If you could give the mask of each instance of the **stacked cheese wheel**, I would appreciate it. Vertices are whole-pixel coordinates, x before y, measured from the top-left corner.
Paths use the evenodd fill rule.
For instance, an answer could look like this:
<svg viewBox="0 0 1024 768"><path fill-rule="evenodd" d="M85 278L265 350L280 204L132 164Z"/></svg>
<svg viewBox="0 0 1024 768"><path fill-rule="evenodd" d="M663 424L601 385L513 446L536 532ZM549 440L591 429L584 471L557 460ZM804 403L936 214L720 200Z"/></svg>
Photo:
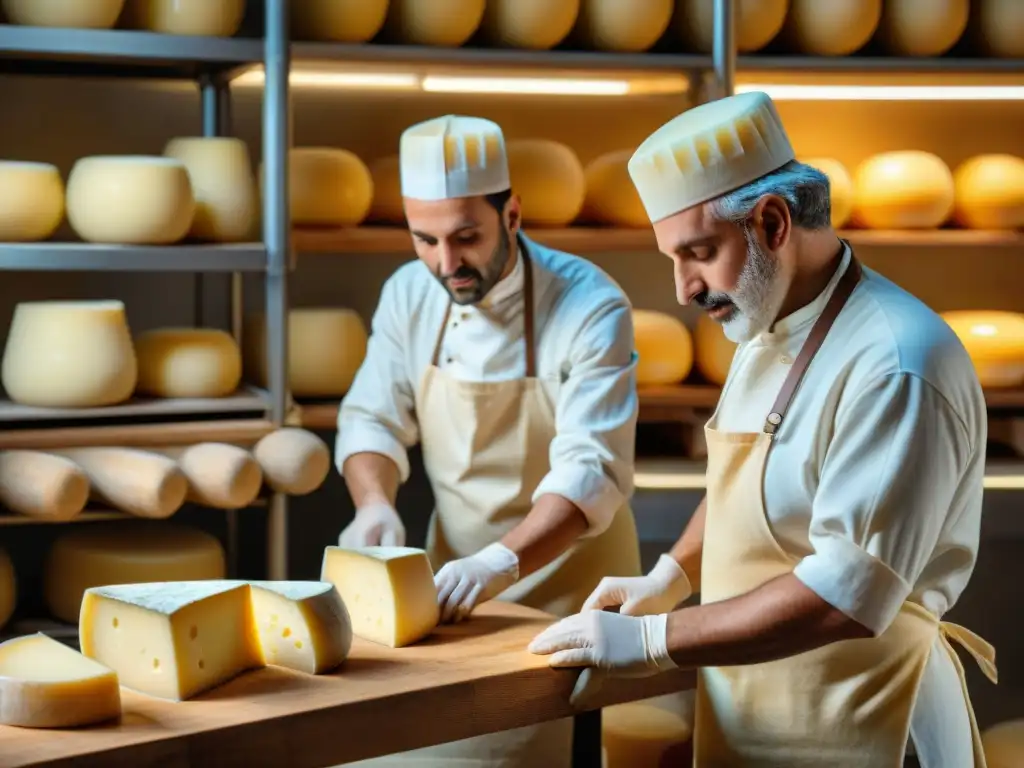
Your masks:
<svg viewBox="0 0 1024 768"><path fill-rule="evenodd" d="M702 379L719 387L725 383L736 345L727 338L718 323L701 313L692 333L678 318L661 312L634 309L632 313L636 351L638 356L637 375L637 386L653 386L679 384L687 378L695 366Z"/></svg>
<svg viewBox="0 0 1024 768"><path fill-rule="evenodd" d="M970 356L982 386L989 388L1008 388L1024 386L1024 314L1012 312L987 310L959 310L946 312L941 315L961 340Z"/></svg>

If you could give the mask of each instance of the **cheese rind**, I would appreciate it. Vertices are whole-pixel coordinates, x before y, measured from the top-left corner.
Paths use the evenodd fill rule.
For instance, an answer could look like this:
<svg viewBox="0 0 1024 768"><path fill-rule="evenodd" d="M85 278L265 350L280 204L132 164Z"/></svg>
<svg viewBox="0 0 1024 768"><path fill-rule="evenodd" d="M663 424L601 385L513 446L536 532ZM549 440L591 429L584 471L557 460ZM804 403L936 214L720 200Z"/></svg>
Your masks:
<svg viewBox="0 0 1024 768"><path fill-rule="evenodd" d="M711 383L720 386L724 385L738 345L726 336L721 325L703 312L699 316L694 330L693 339L695 350L695 365L701 375Z"/></svg>
<svg viewBox="0 0 1024 768"><path fill-rule="evenodd" d="M192 328L162 328L139 333L135 340L135 349L138 362L138 380L136 388L139 393L162 398L218 398L228 396L237 390L242 374L242 357L238 344L230 334L218 329Z"/></svg>
<svg viewBox="0 0 1024 768"><path fill-rule="evenodd" d="M477 30L483 19L486 0L432 0L428 4L418 0L390 0L384 27L386 33L391 40L402 44L458 47L466 43Z"/></svg>
<svg viewBox="0 0 1024 768"><path fill-rule="evenodd" d="M692 738L692 728L678 714L650 703L642 702L633 702L604 708L602 716L602 744L607 768L656 768L667 765L690 765L693 759L688 749Z"/></svg>
<svg viewBox="0 0 1024 768"><path fill-rule="evenodd" d="M108 29L114 26L123 7L124 0L76 0L72 2L65 0L3 0L2 9L8 22L12 24L47 27Z"/></svg>
<svg viewBox="0 0 1024 768"><path fill-rule="evenodd" d="M64 214L64 183L56 166L44 163L5 161L0 161L0 242L25 242L45 240L54 233L62 221Z"/></svg>
<svg viewBox="0 0 1024 768"><path fill-rule="evenodd" d="M879 153L863 161L854 173L855 200L852 220L856 225L873 229L929 229L939 227L948 219L954 208L955 192L953 175L943 160L934 154L916 150Z"/></svg>
<svg viewBox="0 0 1024 768"><path fill-rule="evenodd" d="M66 728L89 725L120 717L121 707L118 677L113 670L40 633L16 638L0 644L0 724L32 728Z"/></svg>
<svg viewBox="0 0 1024 768"><path fill-rule="evenodd" d="M231 36L237 33L242 23L246 5L245 0L127 0L121 19L121 26L167 34L206 36Z"/></svg>
<svg viewBox="0 0 1024 768"><path fill-rule="evenodd" d="M1024 385L1024 314L1004 311L986 310L957 310L945 312L940 315L959 338L969 354L981 385L987 388L1006 388Z"/></svg>
<svg viewBox="0 0 1024 768"><path fill-rule="evenodd" d="M756 52L772 41L781 31L789 5L789 0L737 0L734 12L735 36L737 51L744 54ZM676 5L675 24L685 47L682 50L712 53L714 33L714 0L681 0Z"/></svg>
<svg viewBox="0 0 1024 768"><path fill-rule="evenodd" d="M882 14L882 0L790 0L790 5L780 37L787 44L800 53L824 56L844 56L853 53L868 43L879 25Z"/></svg>
<svg viewBox="0 0 1024 768"><path fill-rule="evenodd" d="M372 39L382 28L387 14L388 0L303 0L289 4L289 19L292 39L352 43L365 43Z"/></svg>
<svg viewBox="0 0 1024 768"><path fill-rule="evenodd" d="M632 316L634 330L635 346L638 356L636 375L637 385L663 385L679 383L689 375L694 361L692 340L689 330L680 320L670 315L656 311L633 309Z"/></svg>
<svg viewBox="0 0 1024 768"><path fill-rule="evenodd" d="M586 182L583 167L574 151L565 144L545 139L520 139L508 141L506 148L512 188L521 198L523 223L529 226L559 227L568 225L580 214L586 194Z"/></svg>
<svg viewBox="0 0 1024 768"><path fill-rule="evenodd" d="M992 153L973 156L958 167L954 173L955 199L954 219L962 226L978 229L1009 230L1024 228L1024 158L1003 154Z"/></svg>
<svg viewBox="0 0 1024 768"><path fill-rule="evenodd" d="M369 169L357 155L345 149L321 147L296 147L289 151L289 192L291 221L296 226L354 226L360 224L368 215L373 199L373 180ZM264 173L261 165L260 184L264 184Z"/></svg>
<svg viewBox="0 0 1024 768"><path fill-rule="evenodd" d="M800 159L801 162L822 172L829 179L831 226L835 228L841 228L847 223L853 210L854 190L852 177L846 167L836 159L824 157Z"/></svg>
<svg viewBox="0 0 1024 768"><path fill-rule="evenodd" d="M633 153L633 149L623 149L604 154L591 161L584 169L586 189L582 218L589 222L626 228L649 228L650 222L640 197L628 173L628 162Z"/></svg>
<svg viewBox="0 0 1024 768"><path fill-rule="evenodd" d="M672 18L674 5L673 0L581 0L580 11L571 36L584 48L620 52L638 52L645 51L655 44L668 28Z"/></svg>

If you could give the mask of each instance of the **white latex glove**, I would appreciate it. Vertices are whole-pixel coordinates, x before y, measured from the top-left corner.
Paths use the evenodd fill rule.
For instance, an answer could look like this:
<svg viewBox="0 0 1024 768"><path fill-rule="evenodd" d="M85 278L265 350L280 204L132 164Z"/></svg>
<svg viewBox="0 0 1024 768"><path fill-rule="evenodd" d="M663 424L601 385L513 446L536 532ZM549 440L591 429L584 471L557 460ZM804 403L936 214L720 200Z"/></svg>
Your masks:
<svg viewBox="0 0 1024 768"><path fill-rule="evenodd" d="M518 581L519 575L519 556L499 542L495 542L470 556L446 563L436 574L435 579L441 611L441 622L457 622L466 618L478 604L493 598Z"/></svg>
<svg viewBox="0 0 1024 768"><path fill-rule="evenodd" d="M372 503L356 509L355 518L339 535L339 546L346 548L356 548L368 546L404 546L406 535L404 526L397 512L389 503Z"/></svg>
<svg viewBox="0 0 1024 768"><path fill-rule="evenodd" d="M550 655L549 665L556 668L586 667L580 675L570 698L570 703L574 705L585 703L586 699L600 687L602 676L619 677L644 677L675 669L676 665L669 655L667 647L667 614L650 615L635 617L603 611L586 611L563 619L539 634L528 646L529 652L540 655Z"/></svg>
<svg viewBox="0 0 1024 768"><path fill-rule="evenodd" d="M598 610L611 607L619 607L621 614L633 616L668 613L692 594L692 587L684 571L670 555L664 553L648 575L637 577L604 577L584 603L582 610Z"/></svg>

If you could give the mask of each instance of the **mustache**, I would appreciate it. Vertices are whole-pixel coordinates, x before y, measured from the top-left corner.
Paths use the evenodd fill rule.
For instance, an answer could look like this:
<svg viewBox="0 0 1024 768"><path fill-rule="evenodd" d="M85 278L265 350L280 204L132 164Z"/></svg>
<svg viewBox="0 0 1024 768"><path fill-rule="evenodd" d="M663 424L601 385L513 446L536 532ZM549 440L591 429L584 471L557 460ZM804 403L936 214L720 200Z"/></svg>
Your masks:
<svg viewBox="0 0 1024 768"><path fill-rule="evenodd" d="M694 298L694 302L704 310L708 312L725 306L729 306L735 304L730 296L724 293L710 292L705 291L699 294Z"/></svg>
<svg viewBox="0 0 1024 768"><path fill-rule="evenodd" d="M439 277L444 281L469 279L471 278L481 280L482 276L479 271L470 267L463 265L450 274L439 274Z"/></svg>

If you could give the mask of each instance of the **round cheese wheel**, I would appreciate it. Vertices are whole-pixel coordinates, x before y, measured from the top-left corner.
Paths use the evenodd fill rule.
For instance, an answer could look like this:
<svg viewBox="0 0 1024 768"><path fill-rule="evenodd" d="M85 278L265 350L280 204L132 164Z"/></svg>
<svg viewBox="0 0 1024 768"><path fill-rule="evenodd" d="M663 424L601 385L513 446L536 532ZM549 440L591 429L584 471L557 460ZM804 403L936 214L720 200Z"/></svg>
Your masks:
<svg viewBox="0 0 1024 768"><path fill-rule="evenodd" d="M969 23L972 29L972 36L975 43L985 55L1002 58L1024 58L1024 4L1018 0L972 0L972 17Z"/></svg>
<svg viewBox="0 0 1024 768"><path fill-rule="evenodd" d="M399 155L391 155L374 160L369 166L373 187L373 199L367 221L384 224L405 225L405 218L401 187Z"/></svg>
<svg viewBox="0 0 1024 768"><path fill-rule="evenodd" d="M988 768L1020 768L1024 763L1024 718L1002 722L990 727L981 734L981 741Z"/></svg>
<svg viewBox="0 0 1024 768"><path fill-rule="evenodd" d="M31 26L77 28L109 29L114 26L123 8L125 0L2 0L0 6L7 21L12 24Z"/></svg>
<svg viewBox="0 0 1024 768"><path fill-rule="evenodd" d="M163 153L181 162L188 172L196 204L189 235L196 239L217 242L238 242L255 237L259 214L259 198L247 146L244 141L231 137L181 137L170 140Z"/></svg>
<svg viewBox="0 0 1024 768"><path fill-rule="evenodd" d="M678 714L653 704L641 702L634 702L606 707L602 711L602 747L605 768L662 768L669 765L677 766L692 765L692 727Z"/></svg>
<svg viewBox="0 0 1024 768"><path fill-rule="evenodd" d="M783 27L790 0L737 0L733 6L736 47L739 53L750 53L760 50L774 39ZM680 0L676 7L675 24L685 49L703 53L710 53L713 47L714 31L714 10L715 0Z"/></svg>
<svg viewBox="0 0 1024 768"><path fill-rule="evenodd" d="M726 336L720 324L702 312L699 316L694 331L695 362L697 370L709 383L719 386L724 385L736 350L737 344Z"/></svg>
<svg viewBox="0 0 1024 768"><path fill-rule="evenodd" d="M343 308L304 308L291 310L289 318L289 384L292 395L299 397L341 397L347 392L365 356L368 337L365 323L354 310ZM244 363L247 376L263 387L268 386L266 359L265 324L262 315L254 315L247 318L243 334Z"/></svg>
<svg viewBox="0 0 1024 768"><path fill-rule="evenodd" d="M586 48L608 51L625 52L642 52L652 47L663 35L671 22L673 11L673 0L582 0L576 25L573 31L574 41Z"/></svg>
<svg viewBox="0 0 1024 768"><path fill-rule="evenodd" d="M129 28L152 31L165 34L207 36L231 36L238 32L243 20L245 9L245 0L127 0L120 24Z"/></svg>
<svg viewBox="0 0 1024 768"><path fill-rule="evenodd" d="M9 398L19 404L44 407L99 407L120 403L130 398L136 385L137 365L123 302L118 301L45 301L20 303L15 307L2 362L2 382Z"/></svg>
<svg viewBox="0 0 1024 768"><path fill-rule="evenodd" d="M196 206L188 173L184 164L175 158L142 156L93 156L80 159L73 166L67 182L66 204L68 220L74 230L83 240L103 243L164 245L176 243L186 236L191 226Z"/></svg>
<svg viewBox="0 0 1024 768"><path fill-rule="evenodd" d="M234 338L224 331L217 329L193 328L161 328L140 333L134 341L138 365L137 391L141 394L164 398L215 398L228 396L237 390L242 374L241 352Z"/></svg>
<svg viewBox="0 0 1024 768"><path fill-rule="evenodd" d="M1024 228L1024 159L1009 154L986 154L974 157L961 164L954 173L955 198L954 219L962 226L977 229L1010 230Z"/></svg>
<svg viewBox="0 0 1024 768"><path fill-rule="evenodd" d="M568 225L580 214L586 194L586 183L583 166L571 148L558 142L544 139L522 139L507 141L507 154L512 190L521 197L523 223L528 226L541 226L556 227Z"/></svg>
<svg viewBox="0 0 1024 768"><path fill-rule="evenodd" d="M942 317L958 336L969 353L982 386L993 388L1018 387L1024 385L1024 314L990 310L961 310L942 313Z"/></svg>
<svg viewBox="0 0 1024 768"><path fill-rule="evenodd" d="M369 212L373 199L373 183L369 168L353 153L345 149L304 147L291 149L289 157L289 189L291 218L294 226L356 226L363 222Z"/></svg>
<svg viewBox="0 0 1024 768"><path fill-rule="evenodd" d="M844 56L855 52L868 43L879 25L882 12L882 0L790 0L790 8L780 37L790 46L800 53L824 56Z"/></svg>
<svg viewBox="0 0 1024 768"><path fill-rule="evenodd" d="M647 310L633 309L632 314L636 352L638 356L637 385L663 385L679 383L689 375L693 364L693 346L689 330L680 320L668 314Z"/></svg>
<svg viewBox="0 0 1024 768"><path fill-rule="evenodd" d="M9 621L16 607L17 595L17 584L13 564L6 550L0 549L0 630Z"/></svg>
<svg viewBox="0 0 1024 768"><path fill-rule="evenodd" d="M578 17L581 0L488 0L481 27L483 38L486 42L499 46L539 50L551 49L568 36Z"/></svg>
<svg viewBox="0 0 1024 768"><path fill-rule="evenodd" d="M589 222L627 228L650 228L650 220L628 173L627 163L635 150L627 149L607 153L598 157L585 166L584 172L586 188L582 217Z"/></svg>
<svg viewBox="0 0 1024 768"><path fill-rule="evenodd" d="M967 29L970 0L899 0L899 2L887 2L883 4L883 12L878 31L880 41L887 51L895 55L925 57L940 56L954 46Z"/></svg>
<svg viewBox="0 0 1024 768"><path fill-rule="evenodd" d="M69 530L56 539L44 561L43 598L50 612L58 620L78 624L82 595L88 588L121 584L218 579L225 579L226 565L225 552L217 538L205 532L164 521L132 521L131 523L93 524Z"/></svg>
<svg viewBox="0 0 1024 768"><path fill-rule="evenodd" d="M267 485L274 491L294 496L305 495L317 489L327 477L331 464L329 448L318 436L308 431L296 428L284 428L271 433L262 438L253 449L253 455L262 469Z"/></svg>
<svg viewBox="0 0 1024 768"><path fill-rule="evenodd" d="M951 171L942 159L933 154L921 151L912 150L881 153L867 159L859 165L854 175L854 187L855 191L853 219L858 226L874 229L928 229L940 227L949 218L954 206L954 181Z"/></svg>
<svg viewBox="0 0 1024 768"><path fill-rule="evenodd" d="M482 21L487 0L431 0L427 3L420 0L390 0L385 25L385 31L390 39L403 44L457 47L466 43L478 29Z"/></svg>
<svg viewBox="0 0 1024 768"><path fill-rule="evenodd" d="M387 14L388 0L304 0L289 4L292 39L347 43L364 43L375 37L382 28Z"/></svg>
<svg viewBox="0 0 1024 768"><path fill-rule="evenodd" d="M829 180L830 189L831 223L833 228L840 228L848 222L853 209L854 193L853 181L847 168L840 161L830 158L819 158L800 160L805 164L813 167L825 174Z"/></svg>
<svg viewBox="0 0 1024 768"><path fill-rule="evenodd" d="M57 167L46 163L0 161L0 242L27 242L44 240L52 236L63 220L64 212L64 185Z"/></svg>

